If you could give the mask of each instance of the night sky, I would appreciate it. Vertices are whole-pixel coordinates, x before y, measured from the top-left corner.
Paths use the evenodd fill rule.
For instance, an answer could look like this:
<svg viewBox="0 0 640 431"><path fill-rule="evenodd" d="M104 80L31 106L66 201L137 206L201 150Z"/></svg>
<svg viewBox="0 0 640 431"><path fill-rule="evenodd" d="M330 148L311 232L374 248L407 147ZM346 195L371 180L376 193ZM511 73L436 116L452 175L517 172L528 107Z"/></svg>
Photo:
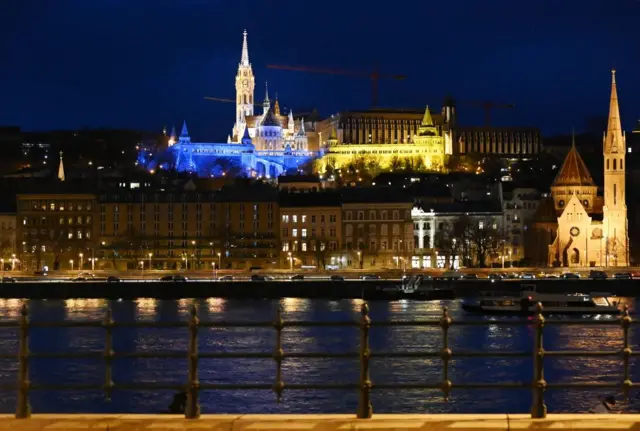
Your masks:
<svg viewBox="0 0 640 431"><path fill-rule="evenodd" d="M369 107L371 100L369 79L265 69L269 63L367 71L378 65L381 72L408 75L404 82L380 81L381 106L421 108L427 103L438 111L447 93L459 99L514 103L517 109L494 111L494 125L536 125L546 135L584 130L586 117L607 115L611 68L616 67L623 125L630 130L640 116L640 2L636 0L450 0L444 1L406 0L394 2L355 0L296 1L232 0L0 0L1 21L0 28L0 124L17 125L26 130L105 127L157 130L186 119L194 140L211 141L225 139L234 122L234 105L203 100L203 96L234 97L234 78L240 55L243 28L248 30L250 57L256 77L256 100L263 99L263 81L268 80L271 94L278 92L281 104L292 107L294 112L316 107L324 114ZM482 124L482 110L458 107L459 117L464 124Z"/></svg>

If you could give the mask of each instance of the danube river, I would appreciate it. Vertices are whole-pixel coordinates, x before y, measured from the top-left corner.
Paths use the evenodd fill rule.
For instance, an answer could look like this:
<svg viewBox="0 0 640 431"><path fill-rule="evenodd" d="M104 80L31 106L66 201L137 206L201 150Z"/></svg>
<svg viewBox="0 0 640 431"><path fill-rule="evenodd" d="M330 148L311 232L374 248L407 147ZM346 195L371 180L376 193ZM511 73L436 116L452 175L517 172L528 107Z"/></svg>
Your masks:
<svg viewBox="0 0 640 431"><path fill-rule="evenodd" d="M531 401L530 390L455 390L447 403L439 390L374 390L372 398L374 413L412 413L435 412L460 413L528 413ZM358 394L354 391L286 391L280 404L271 391L250 390L246 391L206 391L201 393L202 413L355 413ZM279 301L211 299L198 301L200 318L204 320L261 321L273 320L277 305L281 306L284 320L351 320L359 318L360 300L307 300L287 298ZM103 318L107 306L111 306L115 321L138 320L168 322L188 318L191 300L168 301L143 299L135 301L108 302L101 300L30 301L31 319L39 321L54 321ZM33 391L31 396L32 412L156 413L166 409L172 398L172 392L114 391L111 401L106 401L102 392L55 392ZM492 350L531 351L533 327L488 325L453 327L450 331L450 347L454 350ZM451 362L450 379L455 383L474 383L531 381L533 360L504 358L462 358ZM546 358L545 377L549 382L621 382L622 359L618 358ZM544 338L545 348L574 350L621 349L622 332L618 325L596 326L595 325L547 326ZM282 375L285 383L357 383L359 376L358 360L354 359L289 359L284 361ZM357 328L302 328L285 328L283 332L283 347L286 352L339 352L358 351L359 332ZM34 359L30 363L30 378L36 384L103 384L104 362L87 359ZM201 383L273 383L276 374L273 359L204 359L199 362ZM101 352L104 348L105 330L100 328L34 328L31 332L31 352ZM271 328L200 329L200 352L272 352L276 332ZM114 350L122 352L187 351L187 328L120 328L114 330ZM113 378L116 383L147 382L183 384L186 380L187 361L180 359L116 359ZM374 383L411 383L442 381L441 359L372 359L371 378ZM374 327L371 331L372 351L436 350L441 348L441 329L434 327ZM461 309L461 301L424 302L402 301L371 301L371 320L416 319L439 319L442 305L447 305L454 320L470 319ZM545 397L550 412L578 412L587 410L606 392L549 390ZM14 353L18 349L17 329L0 329L0 353ZM0 300L0 313L3 320L18 319L21 300ZM0 383L16 382L18 365L16 360L1 360ZM0 412L15 412L15 393L3 393L0 399ZM631 348L636 350L640 340L640 332L631 330ZM632 381L640 381L640 372L632 358Z"/></svg>

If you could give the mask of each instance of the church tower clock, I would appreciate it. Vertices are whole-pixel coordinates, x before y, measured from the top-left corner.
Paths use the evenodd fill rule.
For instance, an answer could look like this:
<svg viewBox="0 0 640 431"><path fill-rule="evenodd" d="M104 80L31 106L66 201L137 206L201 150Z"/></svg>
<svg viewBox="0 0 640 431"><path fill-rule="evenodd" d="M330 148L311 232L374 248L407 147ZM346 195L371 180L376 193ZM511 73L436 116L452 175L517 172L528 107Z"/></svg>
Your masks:
<svg viewBox="0 0 640 431"><path fill-rule="evenodd" d="M236 116L233 134L234 140L237 142L242 135L246 126L246 117L253 116L254 96L255 81L251 65L249 61L247 38L247 31L243 31L243 41L241 58L235 80L236 96Z"/></svg>

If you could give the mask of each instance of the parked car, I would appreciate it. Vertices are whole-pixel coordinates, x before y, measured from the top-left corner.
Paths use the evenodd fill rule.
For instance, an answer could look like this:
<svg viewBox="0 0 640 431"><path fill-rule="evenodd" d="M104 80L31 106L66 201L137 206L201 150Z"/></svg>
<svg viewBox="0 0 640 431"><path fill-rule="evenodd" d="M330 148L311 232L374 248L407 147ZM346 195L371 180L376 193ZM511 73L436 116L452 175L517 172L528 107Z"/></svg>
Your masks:
<svg viewBox="0 0 640 431"><path fill-rule="evenodd" d="M89 280L85 277L74 277L76 278L71 278L71 281L78 282L83 282Z"/></svg>
<svg viewBox="0 0 640 431"><path fill-rule="evenodd" d="M618 273L615 273L614 275L614 279L620 280L621 279L629 280L632 279L632 274L629 272L622 272Z"/></svg>
<svg viewBox="0 0 640 431"><path fill-rule="evenodd" d="M163 276L160 280L160 281L165 282L186 282L188 281L187 277L180 275L166 275L168 276Z"/></svg>
<svg viewBox="0 0 640 431"><path fill-rule="evenodd" d="M536 278L535 274L531 273L523 273L520 278L522 279L531 280L529 279L534 279Z"/></svg>
<svg viewBox="0 0 640 431"><path fill-rule="evenodd" d="M608 278L607 274L605 271L597 270L590 270L588 278L594 280L604 280Z"/></svg>
<svg viewBox="0 0 640 431"><path fill-rule="evenodd" d="M304 275L300 274L298 274L291 277L290 278L291 281L300 281L304 280Z"/></svg>
<svg viewBox="0 0 640 431"><path fill-rule="evenodd" d="M380 280L380 276L379 276L375 274L363 274L365 275L361 275L360 278L362 280Z"/></svg>
<svg viewBox="0 0 640 431"><path fill-rule="evenodd" d="M574 273L569 272L562 274L562 278L565 279L569 279L578 280L581 278L579 274L578 273Z"/></svg>
<svg viewBox="0 0 640 431"><path fill-rule="evenodd" d="M218 281L232 281L234 280L233 276L229 275L226 275L219 278Z"/></svg>
<svg viewBox="0 0 640 431"><path fill-rule="evenodd" d="M2 283L16 283L17 280L13 277L3 277L0 279Z"/></svg>
<svg viewBox="0 0 640 431"><path fill-rule="evenodd" d="M115 276L111 275L106 278L106 282L109 283L117 283L121 282L121 279Z"/></svg>
<svg viewBox="0 0 640 431"><path fill-rule="evenodd" d="M465 274L462 276L462 280L477 280L478 278L477 274Z"/></svg>
<svg viewBox="0 0 640 431"><path fill-rule="evenodd" d="M455 271L447 271L445 272L444 272L441 278L447 280L458 280L462 279L463 275L461 272Z"/></svg>
<svg viewBox="0 0 640 431"><path fill-rule="evenodd" d="M40 271L35 271L34 274L36 276L47 276L48 274L48 272L43 270L38 270Z"/></svg>
<svg viewBox="0 0 640 431"><path fill-rule="evenodd" d="M330 280L336 282L341 282L345 281L344 277L339 275L331 275Z"/></svg>
<svg viewBox="0 0 640 431"><path fill-rule="evenodd" d="M488 279L491 280L500 281L498 280L503 280L504 277L500 274L495 273L491 273L488 275Z"/></svg>
<svg viewBox="0 0 640 431"><path fill-rule="evenodd" d="M252 274L249 280L257 282L260 281L268 281L273 280L273 278L268 276L256 274Z"/></svg>
<svg viewBox="0 0 640 431"><path fill-rule="evenodd" d="M78 277L84 277L88 279L90 278L94 278L95 276L96 275L90 272L80 272L79 274L78 272Z"/></svg>

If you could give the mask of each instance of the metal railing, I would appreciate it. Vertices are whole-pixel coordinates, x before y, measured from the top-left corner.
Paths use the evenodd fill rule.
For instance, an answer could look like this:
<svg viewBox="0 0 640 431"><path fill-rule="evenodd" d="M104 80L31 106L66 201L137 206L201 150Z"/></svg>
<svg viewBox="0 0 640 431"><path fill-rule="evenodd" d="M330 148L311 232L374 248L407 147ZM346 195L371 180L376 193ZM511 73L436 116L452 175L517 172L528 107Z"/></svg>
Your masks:
<svg viewBox="0 0 640 431"><path fill-rule="evenodd" d="M202 321L197 317L197 305L190 307L190 320L179 322L115 322L108 308L103 320L42 322L29 320L28 302L22 305L19 321L0 322L0 328L19 328L18 381L15 385L0 385L0 390L17 390L16 418L30 418L29 398L31 390L103 390L108 400L114 390L185 390L187 394L185 417L192 419L200 416L199 390L273 390L279 402L284 390L355 390L359 392L357 418L372 418L371 390L375 389L440 389L447 401L452 389L532 389L531 418L545 418L547 411L543 396L546 389L622 389L626 398L634 386L630 377L630 357L640 355L630 349L629 332L632 320L626 307L617 320L546 320L542 313L542 306L538 304L534 320L453 321L445 306L440 320L417 320L371 321L368 304L362 304L360 321L323 322L319 321L284 321L278 309L274 321L252 322ZM453 351L449 344L449 331L452 326L535 326L533 351ZM453 358L533 358L533 379L529 382L488 383L453 383L449 377L450 363ZM544 378L544 357L620 357L624 363L621 383L548 383ZM619 350L570 350L548 351L543 348L543 333L546 325L605 325L618 324L622 327L623 347ZM31 358L88 358L105 360L104 384L66 384L46 385L32 383L29 379L29 363ZM359 352L326 353L322 352L285 352L282 343L283 329L292 327L357 327L360 331ZM188 378L185 385L165 384L117 383L113 382L112 365L114 360L124 358L161 358L188 359ZM103 352L31 353L28 347L30 329L43 327L82 327L105 328L105 346ZM274 383L226 384L202 384L198 379L199 359L272 359L276 366ZM291 360L311 359L359 359L360 377L358 383L285 384L282 373L282 361ZM256 328L271 327L276 332L275 349L271 352L198 352L198 330L205 328ZM167 328L184 327L188 328L189 342L187 352L114 352L113 347L113 328L133 328ZM442 360L442 380L422 383L372 383L370 376L370 361L374 358L438 358ZM442 346L440 350L392 352L373 352L370 346L370 331L371 327L438 327L442 329ZM0 354L0 359L16 359L16 354Z"/></svg>

